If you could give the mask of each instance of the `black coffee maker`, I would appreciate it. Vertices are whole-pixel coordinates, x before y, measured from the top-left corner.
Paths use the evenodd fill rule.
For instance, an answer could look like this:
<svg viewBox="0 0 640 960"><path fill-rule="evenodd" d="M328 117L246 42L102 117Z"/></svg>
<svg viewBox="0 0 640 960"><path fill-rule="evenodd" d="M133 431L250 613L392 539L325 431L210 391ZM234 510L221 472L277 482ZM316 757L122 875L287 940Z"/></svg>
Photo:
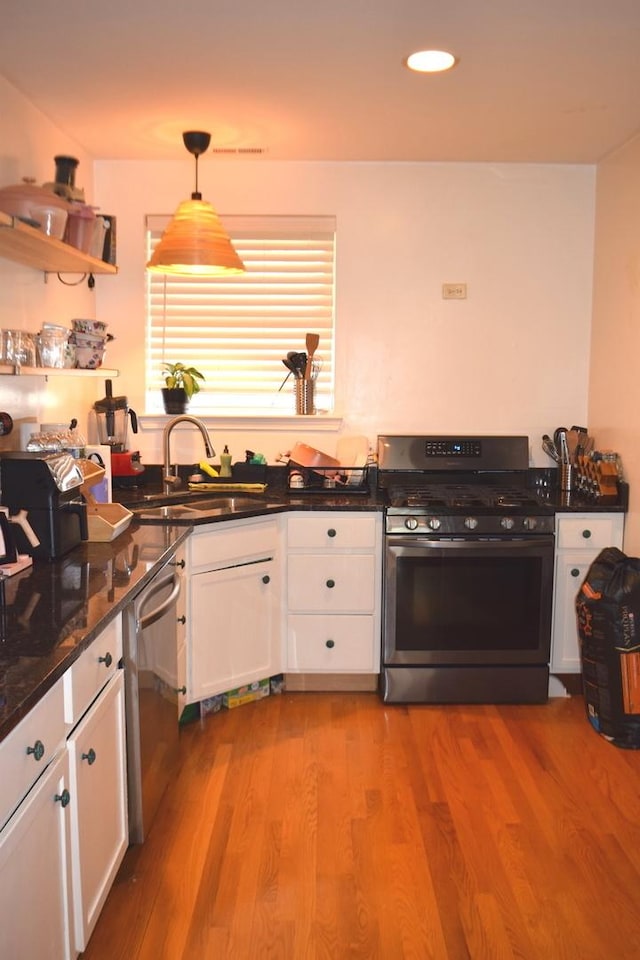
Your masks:
<svg viewBox="0 0 640 960"><path fill-rule="evenodd" d="M0 502L8 508L17 551L47 561L57 560L88 537L86 505L79 490L84 478L77 461L68 453L45 454L24 452L6 452L0 456Z"/></svg>

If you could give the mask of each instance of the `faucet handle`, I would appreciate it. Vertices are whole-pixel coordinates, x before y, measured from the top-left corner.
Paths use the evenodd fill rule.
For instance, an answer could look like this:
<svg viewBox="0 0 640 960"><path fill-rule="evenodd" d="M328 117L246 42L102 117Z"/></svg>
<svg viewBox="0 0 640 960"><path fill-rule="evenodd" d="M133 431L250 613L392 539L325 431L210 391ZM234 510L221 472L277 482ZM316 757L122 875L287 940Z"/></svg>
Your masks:
<svg viewBox="0 0 640 960"><path fill-rule="evenodd" d="M182 482L181 478L176 474L163 474L163 482L172 486L175 488L181 487ZM177 470L177 465L175 469Z"/></svg>

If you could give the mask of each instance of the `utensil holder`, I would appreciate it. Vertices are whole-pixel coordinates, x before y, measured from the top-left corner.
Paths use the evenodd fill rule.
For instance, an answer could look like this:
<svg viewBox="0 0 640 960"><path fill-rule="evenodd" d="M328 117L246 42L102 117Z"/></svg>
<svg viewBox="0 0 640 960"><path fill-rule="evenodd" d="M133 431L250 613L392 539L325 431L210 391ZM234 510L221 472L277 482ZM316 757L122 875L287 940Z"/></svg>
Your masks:
<svg viewBox="0 0 640 960"><path fill-rule="evenodd" d="M312 415L316 413L315 404L315 381L311 379L296 379L294 384L295 394L295 409L297 415Z"/></svg>
<svg viewBox="0 0 640 960"><path fill-rule="evenodd" d="M561 462L559 465L560 477L560 489L563 491L571 491L574 485L575 471L574 466L571 464Z"/></svg>

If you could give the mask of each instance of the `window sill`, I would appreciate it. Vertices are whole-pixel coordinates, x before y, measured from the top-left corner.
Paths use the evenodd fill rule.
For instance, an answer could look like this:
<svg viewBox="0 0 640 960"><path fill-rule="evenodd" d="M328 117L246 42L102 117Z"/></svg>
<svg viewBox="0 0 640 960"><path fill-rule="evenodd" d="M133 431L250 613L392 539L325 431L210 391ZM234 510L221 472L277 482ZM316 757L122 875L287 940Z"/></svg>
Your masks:
<svg viewBox="0 0 640 960"><path fill-rule="evenodd" d="M338 431L343 421L342 416L323 414L308 416L301 415L249 414L225 414L217 415L200 412L195 412L192 414L207 425L212 425L219 429L240 430L246 429L268 431L287 430L304 428L305 433ZM142 430L162 430L171 417L165 414L153 414L138 415L138 423Z"/></svg>

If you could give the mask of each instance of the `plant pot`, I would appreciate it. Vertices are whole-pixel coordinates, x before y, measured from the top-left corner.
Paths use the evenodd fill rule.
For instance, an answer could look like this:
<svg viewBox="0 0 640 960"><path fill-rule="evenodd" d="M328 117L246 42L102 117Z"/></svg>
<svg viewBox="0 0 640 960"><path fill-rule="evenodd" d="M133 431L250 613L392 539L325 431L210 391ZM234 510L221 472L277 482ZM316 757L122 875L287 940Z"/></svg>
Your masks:
<svg viewBox="0 0 640 960"><path fill-rule="evenodd" d="M162 388L162 394L165 412L173 415L185 413L188 406L188 399L184 388Z"/></svg>

